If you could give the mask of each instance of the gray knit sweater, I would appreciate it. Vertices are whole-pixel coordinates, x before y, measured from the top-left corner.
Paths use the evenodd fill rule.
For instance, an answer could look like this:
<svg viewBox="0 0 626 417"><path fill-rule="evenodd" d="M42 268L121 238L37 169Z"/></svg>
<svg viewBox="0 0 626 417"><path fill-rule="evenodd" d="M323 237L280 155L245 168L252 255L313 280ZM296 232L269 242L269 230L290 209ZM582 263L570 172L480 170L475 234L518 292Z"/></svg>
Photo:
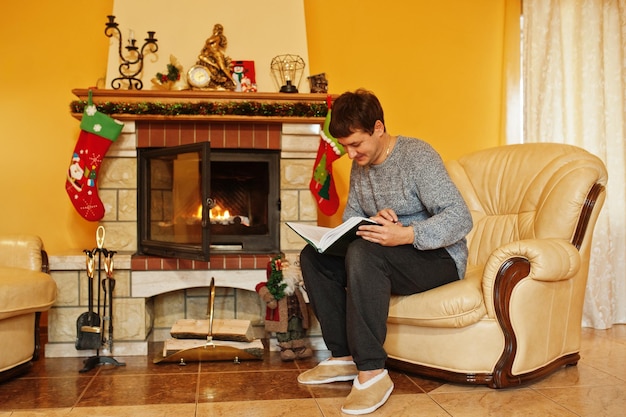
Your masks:
<svg viewBox="0 0 626 417"><path fill-rule="evenodd" d="M467 206L455 185L451 180L439 154L426 142L413 138L398 136L396 144L387 159L381 164L362 168L353 162L350 179L350 188L347 205L343 215L343 220L356 216L372 217L381 209L390 208L395 211L402 225L411 225L414 230L414 247L420 250L429 250L445 247L455 262L460 278L464 277L467 261L468 251L465 237L472 227L472 218Z"/></svg>

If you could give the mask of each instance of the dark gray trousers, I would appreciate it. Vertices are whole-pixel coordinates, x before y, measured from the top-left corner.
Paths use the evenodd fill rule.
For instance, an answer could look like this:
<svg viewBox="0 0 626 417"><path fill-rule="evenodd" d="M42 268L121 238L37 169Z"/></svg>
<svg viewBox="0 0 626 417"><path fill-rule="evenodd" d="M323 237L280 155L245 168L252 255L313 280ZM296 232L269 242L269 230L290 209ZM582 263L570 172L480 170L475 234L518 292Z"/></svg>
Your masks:
<svg viewBox="0 0 626 417"><path fill-rule="evenodd" d="M300 261L304 282L312 308L320 323L324 341L334 357L352 356L360 371L383 369L387 356L383 346L386 336L390 294L408 295L428 290L459 279L455 263L445 249L421 251L410 245L387 247L361 239L356 239L349 247L345 258L318 253L313 247L307 246L301 251Z"/></svg>

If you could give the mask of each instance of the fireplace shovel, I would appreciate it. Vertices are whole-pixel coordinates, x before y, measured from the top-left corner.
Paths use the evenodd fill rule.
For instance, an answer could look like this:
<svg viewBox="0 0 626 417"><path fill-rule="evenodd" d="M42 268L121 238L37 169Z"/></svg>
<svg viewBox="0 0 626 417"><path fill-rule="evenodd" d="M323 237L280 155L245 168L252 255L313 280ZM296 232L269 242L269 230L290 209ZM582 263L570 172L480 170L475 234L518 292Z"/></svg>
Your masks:
<svg viewBox="0 0 626 417"><path fill-rule="evenodd" d="M167 356L164 349L163 357L158 357L153 360L153 363L177 363L185 366L187 362L218 361L232 361L236 363L243 359L262 359L264 350L261 341L257 339L251 342L221 341L215 339L213 332L214 307L215 295L215 285L214 278L211 278L209 297L208 312L207 312L209 324L208 333L204 342L198 345L199 340L188 340L196 345L188 348L183 348Z"/></svg>
<svg viewBox="0 0 626 417"><path fill-rule="evenodd" d="M95 265L93 256L90 251L85 251L87 256L86 263L86 268L89 282L88 289L88 311L80 315L77 320L77 336L75 346L77 350L99 349L102 343L101 322L99 315L94 311L93 298L94 272Z"/></svg>

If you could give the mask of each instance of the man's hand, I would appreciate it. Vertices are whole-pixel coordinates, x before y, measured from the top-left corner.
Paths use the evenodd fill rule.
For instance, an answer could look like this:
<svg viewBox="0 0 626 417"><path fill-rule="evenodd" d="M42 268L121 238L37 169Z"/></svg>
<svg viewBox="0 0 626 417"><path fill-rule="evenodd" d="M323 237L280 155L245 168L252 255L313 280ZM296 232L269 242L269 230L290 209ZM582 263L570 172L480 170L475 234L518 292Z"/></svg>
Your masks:
<svg viewBox="0 0 626 417"><path fill-rule="evenodd" d="M366 240L385 246L397 246L405 244L412 244L414 240L413 232L413 228L409 226L403 226L398 220L396 213L389 207L378 212L375 216L370 218L378 223L378 225L365 225L360 227L356 234Z"/></svg>
<svg viewBox="0 0 626 417"><path fill-rule="evenodd" d="M370 218L378 223L383 224L383 221L385 221L393 223L398 223L398 218L394 210L389 208L387 208L379 211L379 212L374 216Z"/></svg>

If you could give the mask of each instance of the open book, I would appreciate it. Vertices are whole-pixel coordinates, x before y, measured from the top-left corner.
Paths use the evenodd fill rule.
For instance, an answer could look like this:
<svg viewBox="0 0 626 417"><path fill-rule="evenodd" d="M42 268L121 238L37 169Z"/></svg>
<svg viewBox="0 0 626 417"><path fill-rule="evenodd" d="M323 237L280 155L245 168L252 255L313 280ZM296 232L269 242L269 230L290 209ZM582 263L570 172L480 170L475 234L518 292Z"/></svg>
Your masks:
<svg viewBox="0 0 626 417"><path fill-rule="evenodd" d="M340 225L334 228L325 227L302 223L286 222L289 227L306 241L319 251L317 252L340 256L344 256L349 244L358 237L356 233L359 226L370 224L376 225L377 223L369 218L359 217L352 217Z"/></svg>

